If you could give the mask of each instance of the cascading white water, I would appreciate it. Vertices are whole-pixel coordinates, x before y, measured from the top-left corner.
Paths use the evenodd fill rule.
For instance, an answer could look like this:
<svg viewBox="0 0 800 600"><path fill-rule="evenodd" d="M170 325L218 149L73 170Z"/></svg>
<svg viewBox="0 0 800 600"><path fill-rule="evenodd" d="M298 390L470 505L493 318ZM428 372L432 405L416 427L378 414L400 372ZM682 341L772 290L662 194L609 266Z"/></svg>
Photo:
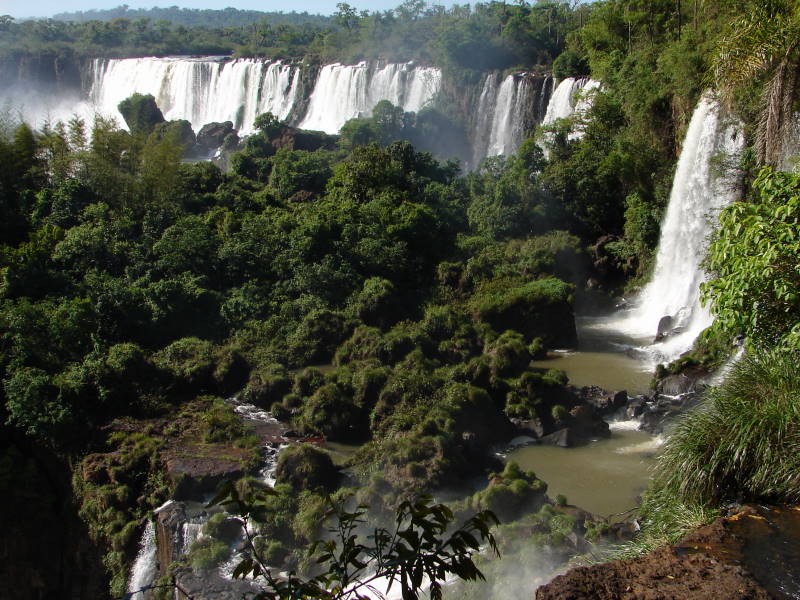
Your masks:
<svg viewBox="0 0 800 600"><path fill-rule="evenodd" d="M157 573L156 548L156 542L155 529L152 521L148 520L143 533L139 546L139 550L131 571L130 578L127 589L128 594L134 593L151 584L154 580Z"/></svg>
<svg viewBox="0 0 800 600"><path fill-rule="evenodd" d="M712 158L719 153L731 155L741 151L744 141L738 124L728 124L721 118L718 103L706 94L699 103L692 117L677 166L667 212L664 220L652 279L643 290L632 308L605 323L605 327L619 331L635 339L651 342L656 335L661 317L672 316L672 332L664 341L650 345L645 348L652 361L661 362L674 360L689 348L700 333L713 322L712 314L700 302L700 285L706 277L701 265L707 246L708 239L719 210L734 200L737 194L735 182L729 174L717 176L712 167Z"/></svg>
<svg viewBox="0 0 800 600"><path fill-rule="evenodd" d="M441 83L441 72L438 68L416 67L411 63L388 64L374 71L365 61L356 65L331 64L322 67L311 95L305 116L300 124L301 129L321 131L331 134L337 133L347 120L368 115L379 101L386 100L408 112L417 112L429 102L439 90Z"/></svg>
<svg viewBox="0 0 800 600"><path fill-rule="evenodd" d="M548 126L554 124L556 120L567 118L584 113L591 108L594 93L600 88L600 82L587 78L576 78L570 77L561 81L551 96L545 115L542 121L542 126ZM581 127L577 125L569 135L570 140L579 139L583 134Z"/></svg>
<svg viewBox="0 0 800 600"><path fill-rule="evenodd" d="M222 60L218 58L201 58L170 57L102 60L94 60L90 97L101 114L118 116L117 104L134 93L152 94L166 119L187 119L197 132L206 123L230 121L243 135L254 131L254 120L257 115L269 111L282 120L288 117L300 99L300 69L290 64L253 59Z"/></svg>
<svg viewBox="0 0 800 600"><path fill-rule="evenodd" d="M476 168L484 158L491 156L510 155L516 152L525 137L526 129L541 118L550 96L551 79L547 76L537 80L537 76L526 73L507 76L498 86L498 73L491 73L485 78L477 104L477 109L472 131L473 147L471 167Z"/></svg>
<svg viewBox="0 0 800 600"><path fill-rule="evenodd" d="M507 155L515 152L522 140L524 118L530 85L525 78L516 79L513 75L508 75L501 84L496 98L487 152L486 156Z"/></svg>
<svg viewBox="0 0 800 600"><path fill-rule="evenodd" d="M481 93L479 97L475 122L473 132L473 155L472 164L476 168L486 156L491 136L493 120L497 96L497 80L498 78L496 73L491 73L485 78Z"/></svg>

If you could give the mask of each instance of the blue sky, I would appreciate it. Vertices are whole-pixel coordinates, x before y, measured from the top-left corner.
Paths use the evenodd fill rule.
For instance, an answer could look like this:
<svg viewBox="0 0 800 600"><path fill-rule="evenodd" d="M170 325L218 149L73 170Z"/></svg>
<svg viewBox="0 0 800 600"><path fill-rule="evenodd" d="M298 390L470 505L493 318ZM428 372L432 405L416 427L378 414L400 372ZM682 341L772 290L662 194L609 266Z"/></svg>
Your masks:
<svg viewBox="0 0 800 600"><path fill-rule="evenodd" d="M51 16L56 13L82 10L111 8L124 4L128 5L132 8L141 8L179 6L193 8L223 8L230 6L235 8L268 11L306 11L312 13L330 14L336 10L336 5L340 0L306 0L300 2L285 0L229 0L225 1L203 0L190 0L183 2L179 0L168 0L161 2L157 0L39 0L32 2L28 0L0 0L0 14L9 14L15 18ZM383 10L396 7L403 0L349 0L350 4L361 10ZM453 1L441 0L433 3L448 5Z"/></svg>

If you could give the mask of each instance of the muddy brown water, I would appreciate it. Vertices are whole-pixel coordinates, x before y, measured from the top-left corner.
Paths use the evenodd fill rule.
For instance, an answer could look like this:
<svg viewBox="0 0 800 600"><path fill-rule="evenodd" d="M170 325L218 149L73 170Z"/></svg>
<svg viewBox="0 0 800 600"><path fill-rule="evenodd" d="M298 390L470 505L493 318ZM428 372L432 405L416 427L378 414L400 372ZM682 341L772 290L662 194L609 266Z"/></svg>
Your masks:
<svg viewBox="0 0 800 600"><path fill-rule="evenodd" d="M563 370L567 375L571 384L578 386L587 386L596 385L610 391L626 390L632 396L646 392L649 388L651 373L642 369L640 362L621 352L578 351L550 352L547 359L532 362L532 366L540 368Z"/></svg>
<svg viewBox="0 0 800 600"><path fill-rule="evenodd" d="M507 454L507 460L516 462L525 470L534 471L538 477L548 483L548 495L553 499L559 494L565 495L569 503L580 507L598 516L607 516L630 510L638 506L640 495L647 485L654 457L662 440L644 432L633 430L635 424L631 422L613 426L611 438L594 441L584 446L568 448L539 445L517 448Z"/></svg>

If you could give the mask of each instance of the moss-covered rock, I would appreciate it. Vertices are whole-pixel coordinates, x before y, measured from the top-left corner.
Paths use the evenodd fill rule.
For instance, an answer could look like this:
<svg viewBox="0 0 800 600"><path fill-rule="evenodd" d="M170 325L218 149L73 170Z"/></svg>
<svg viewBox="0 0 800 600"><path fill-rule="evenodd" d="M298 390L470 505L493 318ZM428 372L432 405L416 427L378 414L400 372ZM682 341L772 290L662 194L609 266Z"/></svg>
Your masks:
<svg viewBox="0 0 800 600"><path fill-rule="evenodd" d="M340 479L340 474L328 454L308 444L303 444L288 448L282 452L279 458L276 470L276 479L278 483L287 484L295 491L312 490L334 491Z"/></svg>

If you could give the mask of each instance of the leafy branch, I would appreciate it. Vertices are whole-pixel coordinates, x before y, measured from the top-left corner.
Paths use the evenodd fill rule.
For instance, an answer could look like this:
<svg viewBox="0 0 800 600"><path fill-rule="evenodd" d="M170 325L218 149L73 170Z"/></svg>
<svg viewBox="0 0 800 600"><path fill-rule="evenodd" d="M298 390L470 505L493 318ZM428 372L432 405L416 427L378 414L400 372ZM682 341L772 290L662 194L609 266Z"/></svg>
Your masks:
<svg viewBox="0 0 800 600"><path fill-rule="evenodd" d="M380 597L384 594L376 588L379 581L386 582L386 593L398 584L403 600L417 600L424 589L429 589L431 600L441 600L443 583L452 576L469 581L486 579L473 561L473 556L485 543L499 557L499 550L491 530L499 521L491 511L481 511L470 518L460 527L448 534L454 519L452 511L444 504L434 504L431 496L422 496L416 500L403 502L398 508L393 528L374 527L371 534L362 539L358 532L366 523L367 505L361 504L351 511L345 510L345 502L335 503L329 499L330 507L324 516L336 523L330 529L331 539L314 542L307 552L323 570L322 574L305 579L292 572L282 576L274 574L257 550L254 535L250 527L251 521L264 522L267 518L267 497L276 493L270 489L240 493L231 482L227 482L208 506L219 505L240 518L248 553L233 570L233 578L250 578L261 583L262 589L257 597L261 600L366 600L366 590Z"/></svg>

